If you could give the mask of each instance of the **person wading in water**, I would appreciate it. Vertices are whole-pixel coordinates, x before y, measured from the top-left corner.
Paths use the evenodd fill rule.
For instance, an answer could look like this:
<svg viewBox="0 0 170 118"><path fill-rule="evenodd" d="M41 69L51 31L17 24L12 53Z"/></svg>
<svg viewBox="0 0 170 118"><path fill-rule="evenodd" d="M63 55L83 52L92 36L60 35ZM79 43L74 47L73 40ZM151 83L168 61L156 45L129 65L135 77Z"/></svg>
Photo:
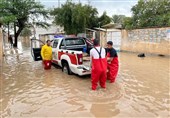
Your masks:
<svg viewBox="0 0 170 118"><path fill-rule="evenodd" d="M41 54L43 60L44 68L45 70L50 69L51 69L51 64L52 56L52 52L51 41L49 40L45 41L47 42L47 44L43 46L42 45Z"/></svg>
<svg viewBox="0 0 170 118"><path fill-rule="evenodd" d="M110 80L110 83L114 83L117 76L119 65L117 52L116 51L113 47L113 42L112 41L108 41L107 44L107 50L106 48L107 52L107 62L108 62L107 66L108 70L107 75L107 79Z"/></svg>
<svg viewBox="0 0 170 118"><path fill-rule="evenodd" d="M99 82L101 87L104 88L106 88L106 79L107 63L106 54L105 49L99 46L99 41L100 40L94 39L94 49L93 47L90 51L90 59L92 67L92 71L91 75L92 81L91 79L92 85L92 90L96 90L97 86L98 86L98 82Z"/></svg>

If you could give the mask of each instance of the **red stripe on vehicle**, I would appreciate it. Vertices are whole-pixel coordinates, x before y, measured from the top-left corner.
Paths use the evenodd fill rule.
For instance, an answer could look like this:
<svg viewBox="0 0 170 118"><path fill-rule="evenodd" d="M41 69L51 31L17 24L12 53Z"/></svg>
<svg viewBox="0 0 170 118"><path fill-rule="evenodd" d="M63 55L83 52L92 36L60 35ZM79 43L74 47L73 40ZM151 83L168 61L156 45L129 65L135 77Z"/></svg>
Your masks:
<svg viewBox="0 0 170 118"><path fill-rule="evenodd" d="M77 65L77 59L75 54L71 54L62 52L58 52L58 59L60 60L62 55L65 54L69 56L71 63Z"/></svg>
<svg viewBox="0 0 170 118"><path fill-rule="evenodd" d="M58 52L58 59L60 60L61 59L61 55L65 53L63 52Z"/></svg>
<svg viewBox="0 0 170 118"><path fill-rule="evenodd" d="M77 65L77 61L76 56L75 54L67 54L70 58L72 64L73 64Z"/></svg>

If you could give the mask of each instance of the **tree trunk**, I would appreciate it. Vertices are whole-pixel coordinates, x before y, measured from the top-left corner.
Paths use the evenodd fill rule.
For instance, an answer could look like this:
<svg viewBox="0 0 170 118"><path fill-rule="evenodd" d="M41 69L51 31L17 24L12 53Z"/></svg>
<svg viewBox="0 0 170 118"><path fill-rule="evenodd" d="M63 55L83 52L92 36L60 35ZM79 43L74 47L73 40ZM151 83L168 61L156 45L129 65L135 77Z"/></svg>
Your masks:
<svg viewBox="0 0 170 118"><path fill-rule="evenodd" d="M8 39L10 34L9 31L9 21L8 23Z"/></svg>
<svg viewBox="0 0 170 118"><path fill-rule="evenodd" d="M19 27L19 28L15 34L14 33L15 37L15 42L13 46L16 47L17 47L18 41L18 37L23 29L25 27Z"/></svg>
<svg viewBox="0 0 170 118"><path fill-rule="evenodd" d="M17 41L15 40L16 38L15 36L16 32L16 23L14 21L14 41ZM13 47L17 47L17 43L16 46Z"/></svg>

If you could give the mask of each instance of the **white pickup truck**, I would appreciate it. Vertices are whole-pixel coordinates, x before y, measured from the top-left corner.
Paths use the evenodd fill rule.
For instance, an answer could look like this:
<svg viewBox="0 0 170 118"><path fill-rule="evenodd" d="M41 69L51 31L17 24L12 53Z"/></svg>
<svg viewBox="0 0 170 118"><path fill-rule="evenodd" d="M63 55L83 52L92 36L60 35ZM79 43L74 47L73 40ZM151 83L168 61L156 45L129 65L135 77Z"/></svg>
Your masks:
<svg viewBox="0 0 170 118"><path fill-rule="evenodd" d="M52 48L53 58L52 63L53 63L61 67L63 72L67 73L68 74L72 74L72 73L76 74L80 76L87 75L91 74L90 67L89 69L90 64L89 57L84 57L83 51L87 51L88 50L87 48L89 45L84 38L72 37L57 37L59 38L54 38L52 42ZM34 61L35 60L41 60L40 50L42 50L37 48L32 48L33 52ZM87 60L88 61L83 61L83 58L86 58ZM32 43L33 41L35 39L32 39ZM36 59L39 57L40 59Z"/></svg>

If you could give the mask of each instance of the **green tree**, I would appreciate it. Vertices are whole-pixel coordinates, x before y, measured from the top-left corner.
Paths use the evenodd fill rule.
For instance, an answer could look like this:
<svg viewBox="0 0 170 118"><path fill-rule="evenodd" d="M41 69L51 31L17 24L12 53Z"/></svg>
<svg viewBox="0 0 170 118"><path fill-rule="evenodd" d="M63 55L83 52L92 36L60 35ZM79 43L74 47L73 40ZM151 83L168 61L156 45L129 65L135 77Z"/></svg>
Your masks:
<svg viewBox="0 0 170 118"><path fill-rule="evenodd" d="M170 26L170 0L139 0L137 5L133 6L131 10L132 10L133 14L132 21L132 27L134 28L138 28L153 27L157 27Z"/></svg>
<svg viewBox="0 0 170 118"><path fill-rule="evenodd" d="M84 7L84 11L86 11L86 20L87 26L85 27L91 28L99 26L98 25L98 13L97 9L92 7L93 6L85 5Z"/></svg>
<svg viewBox="0 0 170 118"><path fill-rule="evenodd" d="M132 17L128 17L124 18L122 25L122 28L129 30L133 29L133 24Z"/></svg>
<svg viewBox="0 0 170 118"><path fill-rule="evenodd" d="M126 17L125 15L113 15L112 17L112 21L117 24L123 24L124 20Z"/></svg>
<svg viewBox="0 0 170 118"><path fill-rule="evenodd" d="M99 27L107 24L111 22L111 19L107 14L105 10L101 16L100 16L98 20L99 24Z"/></svg>
<svg viewBox="0 0 170 118"><path fill-rule="evenodd" d="M22 31L20 35L24 37L31 36L32 34L31 30L29 28L25 27Z"/></svg>
<svg viewBox="0 0 170 118"><path fill-rule="evenodd" d="M85 28L88 27L92 27L97 26L97 13L98 15L97 9L87 5L82 5L81 3L77 4L76 4L72 2L68 1L60 8L55 8L55 9L51 11L51 16L52 14L55 18L54 23L58 25L63 26L66 33L69 34L76 34L85 31Z"/></svg>
<svg viewBox="0 0 170 118"><path fill-rule="evenodd" d="M3 24L4 25L10 23L14 23L14 29L17 29L15 33L14 31L15 38L15 41L14 46L17 47L17 45L18 37L24 28L29 25L34 26L28 22L32 19L33 21L34 19L33 23L38 25L41 26L47 27L49 25L45 22L39 22L42 18L46 19L50 18L48 16L48 11L43 8L45 7L38 2L35 2L35 0L1 0L0 5L0 18Z"/></svg>

